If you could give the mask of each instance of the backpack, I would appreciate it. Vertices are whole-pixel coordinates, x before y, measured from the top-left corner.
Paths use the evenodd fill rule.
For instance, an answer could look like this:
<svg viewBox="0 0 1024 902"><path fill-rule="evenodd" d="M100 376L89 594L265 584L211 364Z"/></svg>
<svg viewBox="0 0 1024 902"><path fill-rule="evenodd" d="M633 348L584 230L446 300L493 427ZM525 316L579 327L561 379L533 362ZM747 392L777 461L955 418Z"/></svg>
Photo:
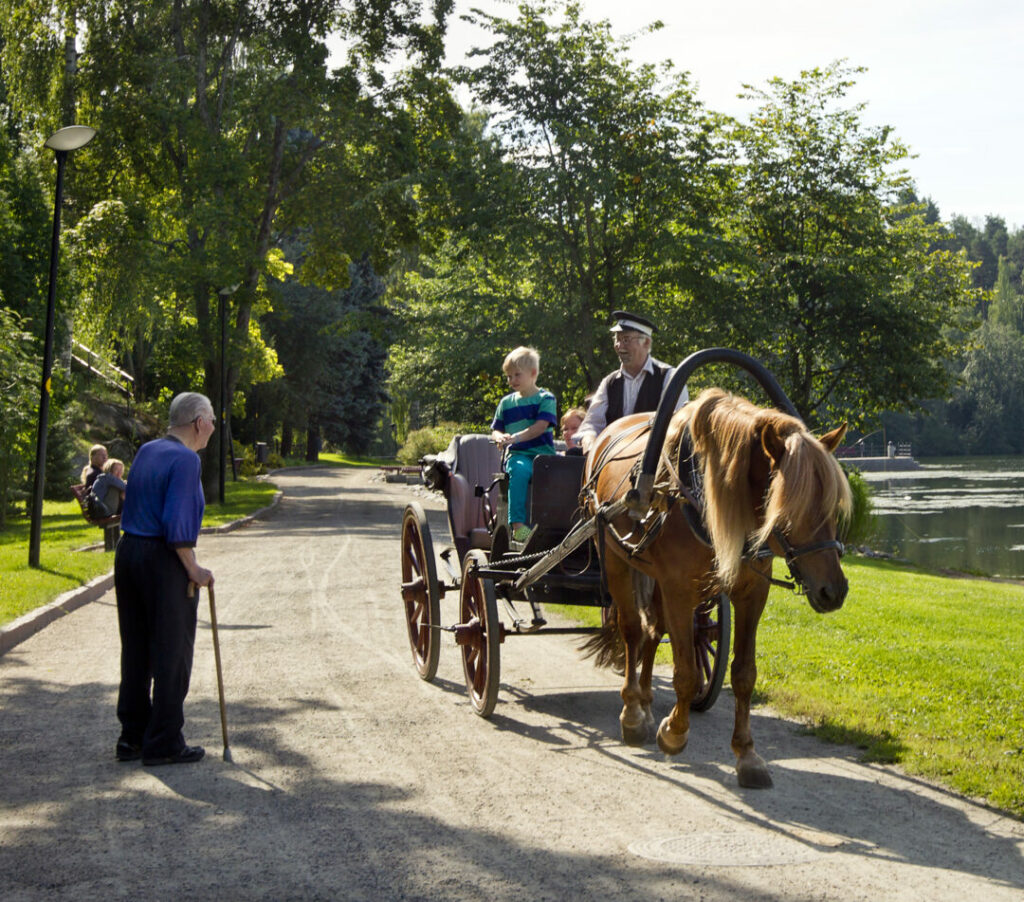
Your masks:
<svg viewBox="0 0 1024 902"><path fill-rule="evenodd" d="M95 493L91 488L86 497L86 508L90 519L97 520L105 519L111 515L105 504Z"/></svg>

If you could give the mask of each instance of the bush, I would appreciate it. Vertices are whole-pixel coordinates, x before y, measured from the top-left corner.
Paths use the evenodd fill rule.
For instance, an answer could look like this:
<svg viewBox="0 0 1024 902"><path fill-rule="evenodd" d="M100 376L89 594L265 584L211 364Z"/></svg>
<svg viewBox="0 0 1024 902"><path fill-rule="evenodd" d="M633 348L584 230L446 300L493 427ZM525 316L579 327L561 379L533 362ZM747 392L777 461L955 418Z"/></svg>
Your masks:
<svg viewBox="0 0 1024 902"><path fill-rule="evenodd" d="M409 432L405 442L396 455L400 462L407 465L415 465L424 455L437 453L446 449L455 435L467 434L490 433L490 428L479 424L462 424L451 422L441 422L434 426L420 428Z"/></svg>
<svg viewBox="0 0 1024 902"><path fill-rule="evenodd" d="M873 537L876 527L870 486L858 469L844 467L853 497L853 508L849 520L841 524L841 537L846 545L861 545L867 543Z"/></svg>

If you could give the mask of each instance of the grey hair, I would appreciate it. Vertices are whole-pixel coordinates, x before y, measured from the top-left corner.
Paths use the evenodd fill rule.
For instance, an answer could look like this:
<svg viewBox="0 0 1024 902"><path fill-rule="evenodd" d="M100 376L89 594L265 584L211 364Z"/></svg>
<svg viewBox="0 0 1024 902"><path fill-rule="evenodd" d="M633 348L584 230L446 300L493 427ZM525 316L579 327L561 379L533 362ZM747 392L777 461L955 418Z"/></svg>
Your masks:
<svg viewBox="0 0 1024 902"><path fill-rule="evenodd" d="M177 395L172 399L169 410L169 426L173 428L190 424L199 416L208 416L212 418L214 414L212 403L204 394L192 392L185 392Z"/></svg>

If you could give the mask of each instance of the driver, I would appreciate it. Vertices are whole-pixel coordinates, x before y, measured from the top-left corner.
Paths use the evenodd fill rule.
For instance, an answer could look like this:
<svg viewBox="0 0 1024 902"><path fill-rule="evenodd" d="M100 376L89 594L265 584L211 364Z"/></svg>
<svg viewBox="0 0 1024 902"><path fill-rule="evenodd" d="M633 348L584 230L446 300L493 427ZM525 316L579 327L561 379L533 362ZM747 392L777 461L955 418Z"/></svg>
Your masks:
<svg viewBox="0 0 1024 902"><path fill-rule="evenodd" d="M582 447L583 453L588 453L596 438L607 425L628 414L656 410L664 389L676 369L651 357L652 336L656 328L650 319L622 310L613 312L611 329L614 348L620 360L620 368L604 378L597 388L583 423L574 436L574 442ZM688 392L684 386L676 405L676 410L688 401Z"/></svg>

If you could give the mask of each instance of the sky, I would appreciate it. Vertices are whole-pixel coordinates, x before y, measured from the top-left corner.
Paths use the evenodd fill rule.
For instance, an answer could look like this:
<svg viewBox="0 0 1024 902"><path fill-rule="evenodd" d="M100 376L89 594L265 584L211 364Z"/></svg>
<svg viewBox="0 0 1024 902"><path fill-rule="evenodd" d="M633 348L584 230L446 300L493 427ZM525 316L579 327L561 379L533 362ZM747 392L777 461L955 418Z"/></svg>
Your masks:
<svg viewBox="0 0 1024 902"><path fill-rule="evenodd" d="M889 125L916 157L906 162L919 194L935 201L944 221L961 214L980 225L987 215L1002 216L1010 228L1024 226L1024 1L1011 0L659 0L581 0L586 18L609 20L617 37L632 34L656 19L665 23L660 32L637 37L632 50L638 62L672 61L676 68L689 72L701 99L708 108L741 118L750 107L736 98L744 83L762 86L773 76L793 81L801 72L845 57L850 65L866 67L849 99L867 104L862 120L869 125ZM449 26L448 63L460 62L467 49L488 44L487 34L458 18L472 7L512 19L516 6L504 0L458 0Z"/></svg>

